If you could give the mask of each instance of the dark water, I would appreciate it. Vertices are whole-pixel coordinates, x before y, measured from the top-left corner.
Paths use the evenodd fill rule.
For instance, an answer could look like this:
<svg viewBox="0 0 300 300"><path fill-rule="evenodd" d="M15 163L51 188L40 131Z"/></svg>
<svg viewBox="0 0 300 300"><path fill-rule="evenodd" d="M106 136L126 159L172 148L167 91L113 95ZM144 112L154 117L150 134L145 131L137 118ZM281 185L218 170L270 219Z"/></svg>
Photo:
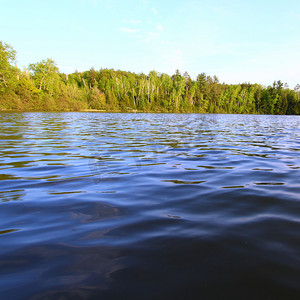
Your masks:
<svg viewBox="0 0 300 300"><path fill-rule="evenodd" d="M300 299L300 116L213 115L189 114L116 114L81 113L0 113L0 299Z"/></svg>

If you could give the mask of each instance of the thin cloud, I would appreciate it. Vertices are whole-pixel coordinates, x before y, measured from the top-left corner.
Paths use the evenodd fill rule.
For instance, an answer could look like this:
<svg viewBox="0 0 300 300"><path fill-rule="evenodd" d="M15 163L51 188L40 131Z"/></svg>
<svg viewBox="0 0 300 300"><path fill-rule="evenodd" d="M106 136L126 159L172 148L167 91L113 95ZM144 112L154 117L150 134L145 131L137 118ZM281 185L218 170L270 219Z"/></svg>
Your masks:
<svg viewBox="0 0 300 300"><path fill-rule="evenodd" d="M142 22L140 20L132 19L128 21L130 22L128 23L135 24L139 24Z"/></svg>
<svg viewBox="0 0 300 300"><path fill-rule="evenodd" d="M141 24L141 20L135 19L132 19L128 20L123 20L124 23L135 24L136 25Z"/></svg>
<svg viewBox="0 0 300 300"><path fill-rule="evenodd" d="M158 30L161 31L163 30L163 28L161 24L158 24L157 27Z"/></svg>
<svg viewBox="0 0 300 300"><path fill-rule="evenodd" d="M122 28L119 29L123 32L134 34L136 34L139 30L140 29L135 29L122 27Z"/></svg>
<svg viewBox="0 0 300 300"><path fill-rule="evenodd" d="M155 37L159 36L159 33L149 32L148 33L149 35L153 37Z"/></svg>
<svg viewBox="0 0 300 300"><path fill-rule="evenodd" d="M157 10L154 8L152 8L153 13L157 15L159 14Z"/></svg>

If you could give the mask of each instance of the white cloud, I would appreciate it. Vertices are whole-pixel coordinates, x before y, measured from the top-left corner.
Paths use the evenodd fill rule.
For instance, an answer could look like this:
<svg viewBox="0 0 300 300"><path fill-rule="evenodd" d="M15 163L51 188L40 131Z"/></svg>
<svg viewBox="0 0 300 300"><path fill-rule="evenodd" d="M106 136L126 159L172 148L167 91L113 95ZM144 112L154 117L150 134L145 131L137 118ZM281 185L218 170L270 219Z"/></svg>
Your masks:
<svg viewBox="0 0 300 300"><path fill-rule="evenodd" d="M159 36L159 33L149 32L148 34L152 37L156 37Z"/></svg>
<svg viewBox="0 0 300 300"><path fill-rule="evenodd" d="M127 23L131 24L135 24L136 25L141 23L141 21L136 19L131 19L129 20L123 20L123 22L129 24Z"/></svg>
<svg viewBox="0 0 300 300"><path fill-rule="evenodd" d="M157 27L158 30L161 31L163 30L163 28L161 24L158 24Z"/></svg>
<svg viewBox="0 0 300 300"><path fill-rule="evenodd" d="M128 23L135 24L139 24L142 22L140 20L132 19L128 21L130 22Z"/></svg>
<svg viewBox="0 0 300 300"><path fill-rule="evenodd" d="M159 14L157 10L154 8L152 8L153 14L154 12L157 16Z"/></svg>
<svg viewBox="0 0 300 300"><path fill-rule="evenodd" d="M139 30L140 29L135 29L122 27L122 28L119 29L123 32L134 34L136 34Z"/></svg>

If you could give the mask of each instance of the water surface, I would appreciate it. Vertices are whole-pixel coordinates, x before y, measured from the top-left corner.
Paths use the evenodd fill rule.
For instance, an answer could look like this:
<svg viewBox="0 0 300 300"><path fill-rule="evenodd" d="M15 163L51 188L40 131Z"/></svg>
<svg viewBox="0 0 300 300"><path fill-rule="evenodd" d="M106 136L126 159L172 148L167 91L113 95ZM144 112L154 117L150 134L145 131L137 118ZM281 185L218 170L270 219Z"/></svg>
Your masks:
<svg viewBox="0 0 300 300"><path fill-rule="evenodd" d="M299 256L300 208L300 116L288 116L183 114L117 114L85 113L0 113L0 299L300 299L300 260Z"/></svg>

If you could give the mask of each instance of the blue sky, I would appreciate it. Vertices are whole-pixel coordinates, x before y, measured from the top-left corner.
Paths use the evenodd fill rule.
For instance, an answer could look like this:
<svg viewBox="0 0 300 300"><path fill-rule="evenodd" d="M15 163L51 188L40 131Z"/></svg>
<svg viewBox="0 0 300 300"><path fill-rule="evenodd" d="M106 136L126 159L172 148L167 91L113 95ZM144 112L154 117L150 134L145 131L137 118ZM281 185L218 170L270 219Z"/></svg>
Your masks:
<svg viewBox="0 0 300 300"><path fill-rule="evenodd" d="M76 70L83 71L93 67L97 70L101 68L111 68L141 73L147 73L153 69L161 73L173 74L178 68L182 73L186 71L194 78L201 72L218 76L221 82L232 83L248 82L269 85L275 80L281 80L288 83L292 89L300 80L300 0L279 1L275 0L213 0L207 1L197 0L173 1L165 0L48 0L0 0L1 13L0 24L0 40L12 45L17 52L18 66L22 68L46 58L52 58L57 64L61 72L71 73Z"/></svg>

